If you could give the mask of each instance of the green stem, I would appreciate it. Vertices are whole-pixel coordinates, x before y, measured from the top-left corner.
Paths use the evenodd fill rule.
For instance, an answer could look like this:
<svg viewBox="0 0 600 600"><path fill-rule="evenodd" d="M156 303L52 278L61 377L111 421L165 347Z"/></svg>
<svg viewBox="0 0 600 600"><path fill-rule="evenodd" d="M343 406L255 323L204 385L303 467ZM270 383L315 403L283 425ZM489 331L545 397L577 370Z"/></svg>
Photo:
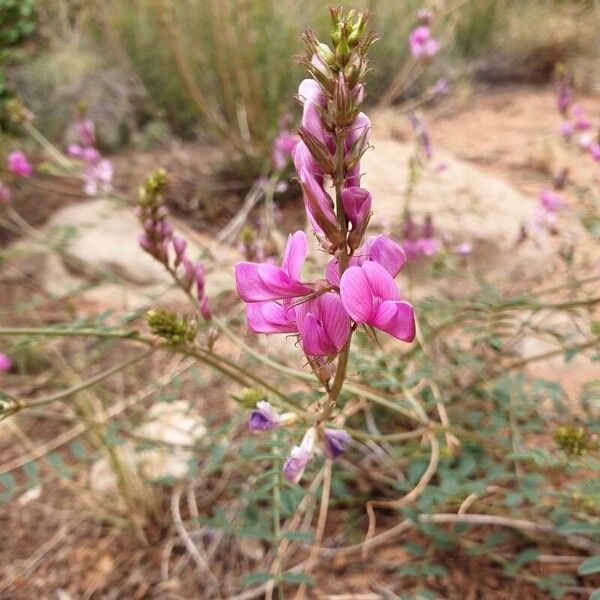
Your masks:
<svg viewBox="0 0 600 600"><path fill-rule="evenodd" d="M110 368L87 380L66 390L61 391L42 399L32 401L22 405L21 408L25 409L29 408L42 406L71 396L79 393L99 383L115 374L140 362L154 353L157 348L151 348L121 363Z"/></svg>

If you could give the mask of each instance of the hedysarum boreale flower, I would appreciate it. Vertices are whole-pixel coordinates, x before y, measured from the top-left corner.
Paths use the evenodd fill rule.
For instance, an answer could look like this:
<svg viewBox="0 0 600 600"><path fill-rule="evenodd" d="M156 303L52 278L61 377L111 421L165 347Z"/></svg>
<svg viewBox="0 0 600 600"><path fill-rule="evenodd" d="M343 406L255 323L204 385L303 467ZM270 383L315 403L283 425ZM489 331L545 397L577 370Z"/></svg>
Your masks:
<svg viewBox="0 0 600 600"><path fill-rule="evenodd" d="M241 299L246 302L260 302L305 296L313 291L312 285L300 281L301 272L307 253L307 240L306 235L302 230L289 235L284 254L282 268L268 263L261 263L241 262L236 264L235 268L236 286Z"/></svg>
<svg viewBox="0 0 600 600"><path fill-rule="evenodd" d="M340 291L341 299L346 310L353 320L359 324L365 324L381 330L403 341L410 342L415 338L416 329L413 308L411 304L400 299L400 294L391 275L379 263L368 261L361 266L351 266L342 275L340 283Z"/></svg>
<svg viewBox="0 0 600 600"><path fill-rule="evenodd" d="M288 458L285 463L283 469L284 476L292 483L297 484L301 479L305 469L312 457L314 452L316 437L316 432L315 428L309 428L306 432L300 445L293 447Z"/></svg>
<svg viewBox="0 0 600 600"><path fill-rule="evenodd" d="M326 428L324 432L326 452L329 458L334 459L341 455L344 452L345 448L352 440L351 436L344 430Z"/></svg>
<svg viewBox="0 0 600 600"><path fill-rule="evenodd" d="M280 415L272 406L268 401L259 401L255 409L251 412L248 423L249 430L254 433L261 431L268 431L280 427L292 424L296 421L297 415L294 413L284 413Z"/></svg>

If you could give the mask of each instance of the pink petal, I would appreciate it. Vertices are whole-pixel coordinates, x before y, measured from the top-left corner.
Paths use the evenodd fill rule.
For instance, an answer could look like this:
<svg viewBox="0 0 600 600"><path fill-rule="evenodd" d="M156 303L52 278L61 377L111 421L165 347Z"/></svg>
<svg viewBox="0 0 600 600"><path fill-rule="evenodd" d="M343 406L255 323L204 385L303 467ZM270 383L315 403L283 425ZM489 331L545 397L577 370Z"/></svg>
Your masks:
<svg viewBox="0 0 600 600"><path fill-rule="evenodd" d="M373 299L370 286L365 272L362 267L353 266L348 268L341 277L340 284L340 296L345 309L352 318L358 323L365 323L370 319L373 313Z"/></svg>
<svg viewBox="0 0 600 600"><path fill-rule="evenodd" d="M328 337L337 351L341 350L344 346L348 338L350 331L350 319L344 308L340 297L336 294L329 292L320 296L317 300L321 316L321 321Z"/></svg>
<svg viewBox="0 0 600 600"><path fill-rule="evenodd" d="M301 230L289 235L283 258L283 268L289 275L292 280L296 281L300 281L300 273L307 255L308 249L306 234Z"/></svg>
<svg viewBox="0 0 600 600"><path fill-rule="evenodd" d="M325 274L328 281L334 286L339 287L340 282L339 267L338 260L334 257L332 257L327 264Z"/></svg>
<svg viewBox="0 0 600 600"><path fill-rule="evenodd" d="M273 301L265 302L248 303L246 309L247 325L251 332L258 333L293 333L297 332L296 324L292 321L288 320L289 313L283 306Z"/></svg>
<svg viewBox="0 0 600 600"><path fill-rule="evenodd" d="M318 321L314 314L308 313L305 317L303 322L301 336L304 350L307 355L312 356L325 356L334 353L336 350L327 336L323 327Z"/></svg>
<svg viewBox="0 0 600 600"><path fill-rule="evenodd" d="M383 234L369 238L366 242L365 246L367 250L367 258L380 264L394 279L406 263L406 256L402 247Z"/></svg>
<svg viewBox="0 0 600 600"><path fill-rule="evenodd" d="M382 303L378 306L372 319L369 324L403 341L411 342L415 339L416 330L413 307L409 303L402 301L393 301L389 300Z"/></svg>
<svg viewBox="0 0 600 600"><path fill-rule="evenodd" d="M365 273L372 295L383 300L399 300L399 292L391 276L380 264L371 261L367 261L361 267Z"/></svg>
<svg viewBox="0 0 600 600"><path fill-rule="evenodd" d="M238 293L241 299L246 302L259 302L274 299L272 291L264 283L258 274L258 264L249 262L240 262L235 265L235 276Z"/></svg>
<svg viewBox="0 0 600 600"><path fill-rule="evenodd" d="M305 79L300 83L298 91L298 97L303 104L307 101L311 101L322 106L325 104L325 98L322 90L319 84L313 79Z"/></svg>
<svg viewBox="0 0 600 600"><path fill-rule="evenodd" d="M341 194L342 202L346 215L350 222L356 227L363 222L371 210L371 194L366 190L360 187L352 186L344 189Z"/></svg>
<svg viewBox="0 0 600 600"><path fill-rule="evenodd" d="M292 280L284 270L269 263L262 263L257 265L257 275L270 292L269 297L258 299L263 300L286 298L291 298L306 295L312 292L312 288L310 286L298 283Z"/></svg>

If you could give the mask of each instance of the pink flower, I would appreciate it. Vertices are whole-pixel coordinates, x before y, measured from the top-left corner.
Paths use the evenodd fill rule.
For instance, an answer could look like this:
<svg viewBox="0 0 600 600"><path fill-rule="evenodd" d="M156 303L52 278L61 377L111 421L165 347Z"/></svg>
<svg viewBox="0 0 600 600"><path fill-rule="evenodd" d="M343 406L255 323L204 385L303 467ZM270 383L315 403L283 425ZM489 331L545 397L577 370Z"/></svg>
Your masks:
<svg viewBox="0 0 600 600"><path fill-rule="evenodd" d="M318 82L311 78L307 78L300 83L298 91L298 97L303 105L308 101L313 102L322 107L324 107L326 103L326 99Z"/></svg>
<svg viewBox="0 0 600 600"><path fill-rule="evenodd" d="M84 146L95 146L96 139L95 132L95 125L93 121L88 118L84 118L79 121L76 125L76 129L79 139L80 143Z"/></svg>
<svg viewBox="0 0 600 600"><path fill-rule="evenodd" d="M299 141L297 136L286 130L281 130L274 141L273 146L272 158L274 166L278 170L283 169L286 165L291 154L295 146Z"/></svg>
<svg viewBox="0 0 600 600"><path fill-rule="evenodd" d="M319 236L339 228L333 206L333 202L330 196L323 188L323 174L304 142L299 142L294 149L292 156L303 191L303 196L306 212L312 228Z"/></svg>
<svg viewBox="0 0 600 600"><path fill-rule="evenodd" d="M595 161L600 162L600 144L596 143L592 144L591 144L589 148L591 156L593 157Z"/></svg>
<svg viewBox="0 0 600 600"><path fill-rule="evenodd" d="M325 440L325 447L328 458L335 459L342 454L345 449L345 446L352 442L352 437L346 432L347 431L327 428L324 432Z"/></svg>
<svg viewBox="0 0 600 600"><path fill-rule="evenodd" d="M592 125L586 115L583 107L579 104L574 106L573 110L575 118L575 122L574 125L576 130L583 131L590 129Z"/></svg>
<svg viewBox="0 0 600 600"><path fill-rule="evenodd" d="M5 373L7 372L11 369L13 365L12 361L8 355L4 353L0 353L0 373Z"/></svg>
<svg viewBox="0 0 600 600"><path fill-rule="evenodd" d="M372 202L371 195L367 190L359 187L348 187L342 190L341 197L344 211L349 221L352 225L353 229L359 229L365 226L365 222L371 213L371 206Z"/></svg>
<svg viewBox="0 0 600 600"><path fill-rule="evenodd" d="M345 151L348 156L356 155L357 160L353 167L347 174L345 183L346 187L360 186L360 156L368 144L371 130L371 123L366 114L361 112L357 116L355 120L350 127L345 142Z"/></svg>
<svg viewBox="0 0 600 600"><path fill-rule="evenodd" d="M575 130L575 126L569 121L563 121L561 124L560 129L561 135L567 140L569 140L572 136Z"/></svg>
<svg viewBox="0 0 600 600"><path fill-rule="evenodd" d="M20 176L24 177L28 177L32 174L33 168L26 156L22 151L12 151L8 156L8 167L10 171Z"/></svg>
<svg viewBox="0 0 600 600"><path fill-rule="evenodd" d="M242 300L246 302L260 302L309 295L313 290L312 286L300 281L301 270L307 255L307 238L303 231L298 231L288 237L281 268L268 263L261 263L241 262L236 264L235 271L237 290Z"/></svg>
<svg viewBox="0 0 600 600"><path fill-rule="evenodd" d="M400 295L392 277L385 268L375 262L367 261L361 267L355 266L349 267L342 276L340 283L340 293L342 302L346 310L355 322L359 324L366 324L383 331L401 340L410 342L414 339L416 329L413 308L409 303L400 300Z"/></svg>
<svg viewBox="0 0 600 600"><path fill-rule="evenodd" d="M289 301L281 303L274 301L267 301L263 302L251 302L246 305L246 316L248 329L255 333L298 333L295 316L295 308L289 305Z"/></svg>
<svg viewBox="0 0 600 600"><path fill-rule="evenodd" d="M432 257L438 252L440 248L440 244L438 240L434 238L430 237L424 237L419 239L416 243L419 254L426 257Z"/></svg>
<svg viewBox="0 0 600 600"><path fill-rule="evenodd" d="M5 183L0 182L0 205L3 204L7 204L9 203L11 199L11 195L10 188L4 184Z"/></svg>
<svg viewBox="0 0 600 600"><path fill-rule="evenodd" d="M83 174L84 182L84 190L87 195L94 196L100 192L107 193L113 188L111 184L113 175L112 163L108 160L104 159L95 164L91 161L86 161L89 163Z"/></svg>
<svg viewBox="0 0 600 600"><path fill-rule="evenodd" d="M339 296L333 292L327 292L296 307L296 321L304 351L309 356L328 356L333 355L342 350L348 339L350 332L350 319L344 308Z"/></svg>
<svg viewBox="0 0 600 600"><path fill-rule="evenodd" d="M290 483L297 484L300 480L308 463L311 459L314 453L315 442L316 436L316 432L314 428L310 428L306 432L300 445L296 446L292 449L288 458L283 467L283 474Z"/></svg>
<svg viewBox="0 0 600 600"><path fill-rule="evenodd" d="M423 59L425 60L433 57L440 49L440 42L431 37L431 29L423 24L412 31L409 37L409 45L412 56L417 59Z"/></svg>
<svg viewBox="0 0 600 600"><path fill-rule="evenodd" d="M540 193L539 200L540 204L546 211L551 212L555 212L565 209L569 206L564 199L559 195L553 191L546 188Z"/></svg>
<svg viewBox="0 0 600 600"><path fill-rule="evenodd" d="M379 263L394 279L406 263L407 257L402 247L385 235L370 236L361 247L356 252L350 260L350 266L360 266L367 261L373 261ZM326 277L331 284L338 287L340 283L339 270L337 259L333 258L329 262L326 269Z"/></svg>

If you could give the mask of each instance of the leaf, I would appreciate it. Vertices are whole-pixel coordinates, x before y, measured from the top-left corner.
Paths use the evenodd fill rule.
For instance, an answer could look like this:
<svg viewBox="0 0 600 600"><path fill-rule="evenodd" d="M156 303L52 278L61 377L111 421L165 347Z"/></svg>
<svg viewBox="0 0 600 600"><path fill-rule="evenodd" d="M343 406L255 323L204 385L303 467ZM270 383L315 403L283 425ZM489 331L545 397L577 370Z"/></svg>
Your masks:
<svg viewBox="0 0 600 600"><path fill-rule="evenodd" d="M562 525L558 528L558 531L563 534L578 534L591 535L600 533L600 528L592 525L588 523L576 522L569 522Z"/></svg>
<svg viewBox="0 0 600 600"><path fill-rule="evenodd" d="M596 555L591 557L585 561L579 566L578 571L578 575L588 575L600 572L600 555Z"/></svg>
<svg viewBox="0 0 600 600"><path fill-rule="evenodd" d="M281 534L281 538L286 539L292 541L296 541L308 543L312 542L315 536L311 532L295 531L289 531Z"/></svg>
<svg viewBox="0 0 600 600"><path fill-rule="evenodd" d="M591 593L589 600L600 600L600 588Z"/></svg>
<svg viewBox="0 0 600 600"><path fill-rule="evenodd" d="M255 572L257 573L248 574L242 578L242 584L247 586L252 585L258 584L265 583L269 581L274 578L271 573L265 572Z"/></svg>
<svg viewBox="0 0 600 600"><path fill-rule="evenodd" d="M299 584L303 584L309 586L314 586L315 583L313 578L309 575L303 572L296 573L283 573L281 580L290 583Z"/></svg>

